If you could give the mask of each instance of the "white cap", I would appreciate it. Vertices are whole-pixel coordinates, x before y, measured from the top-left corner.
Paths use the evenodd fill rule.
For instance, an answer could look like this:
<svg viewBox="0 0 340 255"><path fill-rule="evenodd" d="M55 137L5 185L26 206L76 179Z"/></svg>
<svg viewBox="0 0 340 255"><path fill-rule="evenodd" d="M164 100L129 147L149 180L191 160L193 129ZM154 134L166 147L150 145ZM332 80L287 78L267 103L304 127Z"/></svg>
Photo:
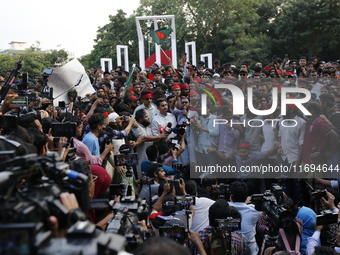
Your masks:
<svg viewBox="0 0 340 255"><path fill-rule="evenodd" d="M119 118L119 115L115 112L113 112L109 114L108 117L109 121L115 121L118 116Z"/></svg>
<svg viewBox="0 0 340 255"><path fill-rule="evenodd" d="M161 64L157 62L156 62L152 65L157 65L159 68L161 65Z"/></svg>

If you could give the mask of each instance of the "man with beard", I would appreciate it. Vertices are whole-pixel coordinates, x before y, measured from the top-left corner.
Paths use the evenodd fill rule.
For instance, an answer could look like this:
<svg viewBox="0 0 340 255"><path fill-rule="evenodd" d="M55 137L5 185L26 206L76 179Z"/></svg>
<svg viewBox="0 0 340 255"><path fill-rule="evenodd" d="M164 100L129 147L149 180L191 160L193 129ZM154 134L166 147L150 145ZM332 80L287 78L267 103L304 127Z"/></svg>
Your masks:
<svg viewBox="0 0 340 255"><path fill-rule="evenodd" d="M138 159L140 163L141 162L148 159L147 155L146 154L146 148L153 144L153 142L156 142L162 139L166 139L168 136L167 132L159 135L160 136L153 136L150 126L150 119L147 113L144 109L141 109L136 112L135 118L137 122L135 126L132 128L132 132L135 134L136 138L143 137L143 139L141 139L141 143L137 144L136 148L137 148ZM138 176L140 179L141 175L141 169L140 164L138 164L137 169Z"/></svg>
<svg viewBox="0 0 340 255"><path fill-rule="evenodd" d="M186 83L185 83L181 85L181 95L184 96L188 96L189 92L190 92L190 88L188 84Z"/></svg>
<svg viewBox="0 0 340 255"><path fill-rule="evenodd" d="M190 99L190 107L192 111L198 111L199 109L198 93L194 90L191 90L188 94L188 95Z"/></svg>
<svg viewBox="0 0 340 255"><path fill-rule="evenodd" d="M190 101L188 97L182 97L181 100L181 105L180 109L174 108L178 105L177 100L178 102L179 98L177 98L173 100L171 105L170 106L171 112L175 115L177 122L177 124L181 125L185 125L186 143L186 147L184 151L179 155L179 161L185 165L185 164L189 163L190 159L190 148L192 148L196 147L196 134L195 132L191 132L190 127L190 120L194 120L192 121L198 120L199 117L197 112L190 109Z"/></svg>
<svg viewBox="0 0 340 255"><path fill-rule="evenodd" d="M279 164L285 166L295 165L298 166L301 164L302 148L304 142L304 138L307 122L297 115L298 109L296 105L292 104L288 104L286 107L286 115L278 122L281 123L282 119L286 119L285 125L279 125L278 136L278 141L280 142L279 157ZM300 200L301 188L301 184L299 179L296 178L292 179L284 179L286 191L285 191L288 196L293 199L294 203L296 203Z"/></svg>

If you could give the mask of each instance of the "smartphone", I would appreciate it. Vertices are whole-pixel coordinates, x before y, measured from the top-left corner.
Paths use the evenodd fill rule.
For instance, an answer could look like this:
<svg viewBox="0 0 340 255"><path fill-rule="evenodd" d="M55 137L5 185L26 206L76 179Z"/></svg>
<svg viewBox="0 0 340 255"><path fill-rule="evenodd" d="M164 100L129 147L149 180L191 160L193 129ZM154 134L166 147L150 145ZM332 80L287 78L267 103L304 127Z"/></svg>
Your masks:
<svg viewBox="0 0 340 255"><path fill-rule="evenodd" d="M58 105L60 108L65 108L65 104L66 106L65 101L60 101L59 100Z"/></svg>
<svg viewBox="0 0 340 255"><path fill-rule="evenodd" d="M284 57L286 59L288 59L288 54L285 54Z"/></svg>
<svg viewBox="0 0 340 255"><path fill-rule="evenodd" d="M28 105L28 97L24 96L20 96L13 99L15 100L12 101L12 105L14 106L23 107Z"/></svg>
<svg viewBox="0 0 340 255"><path fill-rule="evenodd" d="M55 150L56 152L58 150L60 137L53 137L53 142Z"/></svg>
<svg viewBox="0 0 340 255"><path fill-rule="evenodd" d="M111 207L109 203L109 199L92 199L91 198L90 203L91 210L106 210L111 209Z"/></svg>
<svg viewBox="0 0 340 255"><path fill-rule="evenodd" d="M316 226L320 226L336 224L338 221L338 213L329 213L331 214L317 215L316 218L316 223L315 221Z"/></svg>
<svg viewBox="0 0 340 255"><path fill-rule="evenodd" d="M277 55L273 55L273 60L276 60L277 59Z"/></svg>
<svg viewBox="0 0 340 255"><path fill-rule="evenodd" d="M67 122L63 123L52 123L52 136L55 137L66 137L68 138L77 136L76 135L77 123L73 122Z"/></svg>

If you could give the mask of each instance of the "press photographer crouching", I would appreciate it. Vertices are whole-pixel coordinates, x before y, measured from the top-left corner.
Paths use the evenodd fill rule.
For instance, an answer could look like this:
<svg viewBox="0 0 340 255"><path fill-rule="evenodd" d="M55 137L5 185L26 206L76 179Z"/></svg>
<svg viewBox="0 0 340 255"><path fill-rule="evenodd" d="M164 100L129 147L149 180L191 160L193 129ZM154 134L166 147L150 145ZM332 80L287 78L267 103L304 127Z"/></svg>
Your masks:
<svg viewBox="0 0 340 255"><path fill-rule="evenodd" d="M238 233L241 227L241 222L242 218L241 215L235 207L229 205L227 201L222 198L209 207L209 226L200 231L199 234L203 243L204 248L207 254L230 254L247 255L251 254L247 245L247 238L242 234ZM195 244L190 246L192 254L199 254Z"/></svg>

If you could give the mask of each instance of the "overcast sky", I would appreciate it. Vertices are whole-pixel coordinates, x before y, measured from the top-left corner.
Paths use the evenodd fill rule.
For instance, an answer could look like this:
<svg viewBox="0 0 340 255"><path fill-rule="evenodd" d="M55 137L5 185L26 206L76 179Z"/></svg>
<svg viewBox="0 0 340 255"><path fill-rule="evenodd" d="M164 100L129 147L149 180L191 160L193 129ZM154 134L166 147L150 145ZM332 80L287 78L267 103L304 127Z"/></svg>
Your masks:
<svg viewBox="0 0 340 255"><path fill-rule="evenodd" d="M123 1L115 0L99 0L95 1L65 0L52 1L34 0L9 0L1 2L0 30L1 32L0 39L0 49L9 49L11 41L27 42L26 46L29 47L39 40L42 50L55 49L59 45L67 51L74 52L76 58L90 53L93 47L97 29L109 22L109 15L116 15L118 9L122 9L130 16L139 5L140 0L127 0Z"/></svg>

